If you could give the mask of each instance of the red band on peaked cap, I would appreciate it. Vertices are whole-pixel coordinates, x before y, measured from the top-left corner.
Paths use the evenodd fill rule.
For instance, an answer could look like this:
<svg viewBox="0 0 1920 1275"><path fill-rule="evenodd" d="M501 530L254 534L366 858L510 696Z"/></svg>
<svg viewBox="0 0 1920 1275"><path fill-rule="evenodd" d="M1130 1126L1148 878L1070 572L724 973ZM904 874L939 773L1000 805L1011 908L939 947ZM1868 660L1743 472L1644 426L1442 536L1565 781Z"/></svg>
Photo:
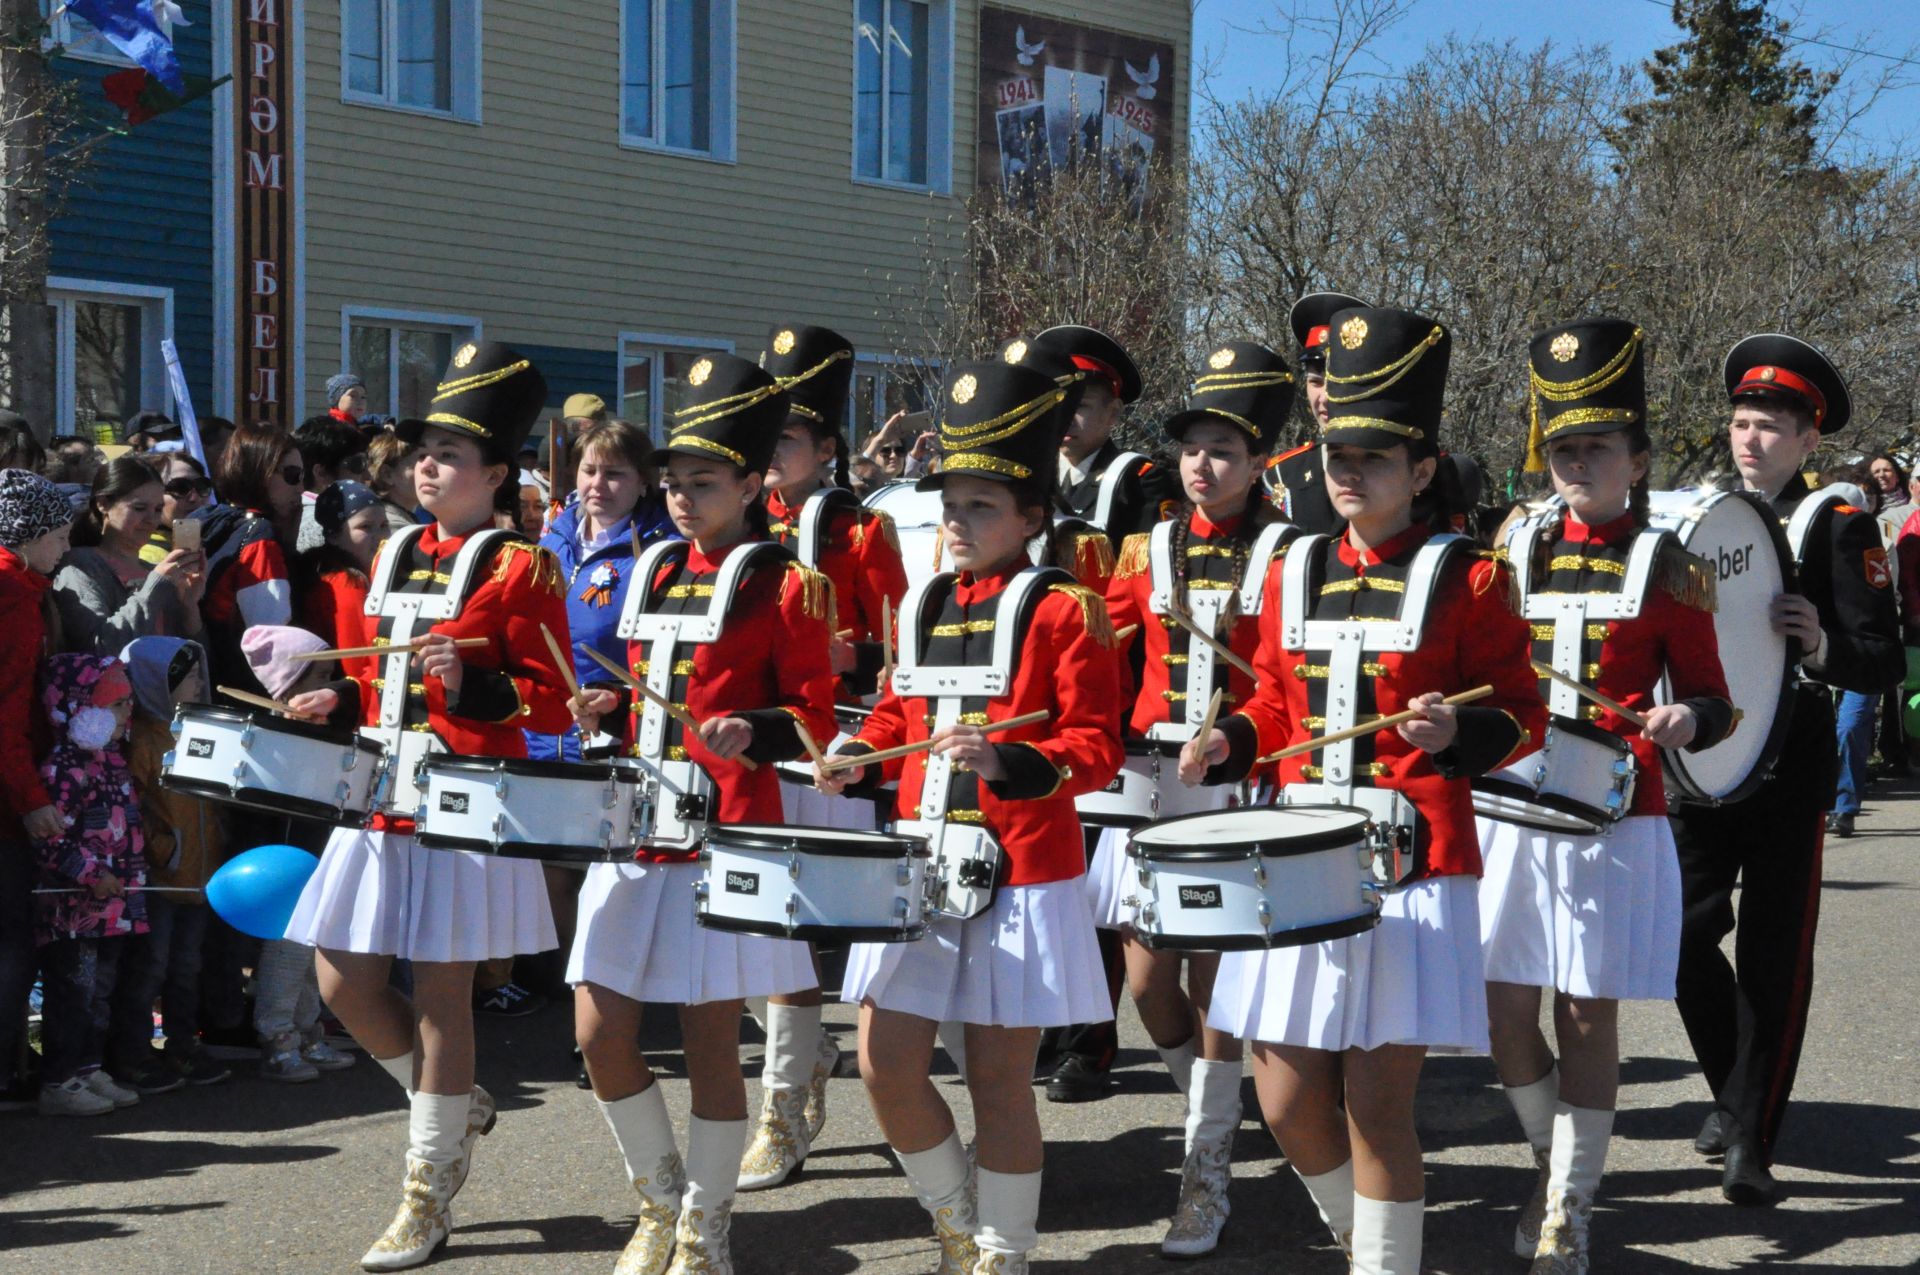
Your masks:
<svg viewBox="0 0 1920 1275"><path fill-rule="evenodd" d="M1101 376L1109 385L1116 400L1123 397L1123 382L1120 373L1110 365L1100 360L1079 354L1072 354L1071 359L1074 366L1081 371Z"/></svg>
<svg viewBox="0 0 1920 1275"><path fill-rule="evenodd" d="M1816 426L1821 424L1827 413L1826 397L1813 382L1788 369L1772 365L1760 365L1748 370L1734 388L1732 398L1754 391L1784 391L1804 399L1814 412Z"/></svg>
<svg viewBox="0 0 1920 1275"><path fill-rule="evenodd" d="M1325 345L1329 339L1330 325L1322 324L1309 328L1303 348L1307 350L1312 350Z"/></svg>

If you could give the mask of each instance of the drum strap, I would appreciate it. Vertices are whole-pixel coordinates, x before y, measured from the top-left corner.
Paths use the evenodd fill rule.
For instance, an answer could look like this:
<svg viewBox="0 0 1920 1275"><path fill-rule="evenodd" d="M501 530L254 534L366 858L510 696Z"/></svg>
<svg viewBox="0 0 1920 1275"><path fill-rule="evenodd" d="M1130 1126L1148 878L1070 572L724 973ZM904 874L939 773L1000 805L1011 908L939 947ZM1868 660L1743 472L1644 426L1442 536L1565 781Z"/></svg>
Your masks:
<svg viewBox="0 0 1920 1275"><path fill-rule="evenodd" d="M1303 534L1298 527L1289 522L1275 521L1266 525L1256 537L1239 592L1239 614L1248 617L1258 616L1263 612L1266 578L1273 558Z"/></svg>
<svg viewBox="0 0 1920 1275"><path fill-rule="evenodd" d="M1117 456L1104 472L1099 481L1098 494L1095 506L1088 520L1103 530L1110 529L1111 519L1119 488L1128 473L1147 458L1139 452L1127 451Z"/></svg>
<svg viewBox="0 0 1920 1275"><path fill-rule="evenodd" d="M795 543L800 563L812 570L822 570L826 533L835 513L844 510L858 514L861 506L851 493L840 487L828 486L811 493L802 506Z"/></svg>
<svg viewBox="0 0 1920 1275"><path fill-rule="evenodd" d="M1660 528L1642 529L1630 547L1619 592L1565 593L1534 589L1541 541L1560 525L1558 512L1532 519L1514 529L1509 539L1510 557L1524 592L1523 614L1528 621L1553 625L1552 667L1565 676L1585 682L1584 666L1596 662L1599 639L1588 638L1588 626L1596 622L1637 619L1653 582L1655 569L1666 542L1674 538L1671 532ZM1577 693L1558 681L1549 688L1549 714L1565 720L1581 720L1583 703Z"/></svg>
<svg viewBox="0 0 1920 1275"><path fill-rule="evenodd" d="M1215 685L1216 666L1220 661L1212 648L1182 632L1186 656L1182 720L1155 725L1148 734L1155 739L1188 739L1203 720ZM1174 563L1172 552L1173 521L1164 519L1151 529L1149 549L1150 583L1148 610L1155 617L1166 616L1175 591L1176 573L1186 565ZM1238 593L1234 591L1188 590L1186 606L1188 614L1200 631L1217 637L1221 636L1221 621Z"/></svg>
<svg viewBox="0 0 1920 1275"><path fill-rule="evenodd" d="M1798 504L1786 523L1786 538L1796 564L1804 562L1813 525L1823 512L1846 502L1846 496L1836 487L1829 486L1812 493Z"/></svg>

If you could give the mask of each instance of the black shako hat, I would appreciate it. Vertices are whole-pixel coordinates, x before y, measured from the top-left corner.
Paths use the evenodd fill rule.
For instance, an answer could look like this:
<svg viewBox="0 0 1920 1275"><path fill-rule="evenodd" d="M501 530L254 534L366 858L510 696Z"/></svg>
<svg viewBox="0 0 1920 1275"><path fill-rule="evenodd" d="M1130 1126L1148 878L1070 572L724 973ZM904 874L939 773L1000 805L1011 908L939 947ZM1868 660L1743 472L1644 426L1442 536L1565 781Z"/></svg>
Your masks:
<svg viewBox="0 0 1920 1275"><path fill-rule="evenodd" d="M1224 421L1240 428L1247 436L1252 453L1269 454L1284 430L1295 397L1296 380L1286 361L1269 347L1252 341L1227 341L1206 358L1204 370L1191 387L1186 406L1167 420L1163 428L1169 438L1180 442L1189 426L1204 420Z"/></svg>
<svg viewBox="0 0 1920 1275"><path fill-rule="evenodd" d="M1789 403L1810 410L1817 428L1825 435L1840 431L1850 420L1852 408L1850 393L1844 380L1821 350L1800 339L1782 334L1751 334L1734 345L1725 359L1723 373L1731 401L1751 397Z"/></svg>
<svg viewBox="0 0 1920 1275"><path fill-rule="evenodd" d="M1004 353L1005 361L1047 367L1045 360L1065 359L1075 368L1107 384L1121 403L1130 405L1141 397L1144 382L1136 364L1117 340L1094 328L1082 325L1058 325L1044 330L1026 342L1026 348L1015 355L1019 342L1009 345Z"/></svg>
<svg viewBox="0 0 1920 1275"><path fill-rule="evenodd" d="M1450 353L1450 335L1438 321L1410 311L1385 308L1348 308L1331 315L1326 378L1330 416L1320 435L1323 444L1347 443L1375 449L1407 444L1415 458L1436 455Z"/></svg>
<svg viewBox="0 0 1920 1275"><path fill-rule="evenodd" d="M948 475L966 474L1001 482L1034 482L1049 492L1057 478L1059 441L1063 427L1058 417L1070 391L1042 372L1002 360L953 364L942 394L938 429L941 467L917 481L917 490L938 490Z"/></svg>
<svg viewBox="0 0 1920 1275"><path fill-rule="evenodd" d="M845 337L825 327L796 324L777 325L769 334L767 348L760 363L787 394L787 411L819 426L824 425L830 434L844 427L854 368L855 349Z"/></svg>
<svg viewBox="0 0 1920 1275"><path fill-rule="evenodd" d="M1529 403L1530 425L1526 470L1538 473L1545 468L1545 448L1554 438L1614 432L1646 421L1646 390L1643 329L1624 319L1596 317L1555 325L1532 336L1529 346Z"/></svg>
<svg viewBox="0 0 1920 1275"><path fill-rule="evenodd" d="M788 397L774 376L754 363L727 353L704 354L686 373L686 396L682 406L668 416L668 441L653 452L656 464L675 454L731 464L755 473L766 470L789 412Z"/></svg>
<svg viewBox="0 0 1920 1275"><path fill-rule="evenodd" d="M476 440L487 463L512 465L546 401L548 392L544 377L529 359L507 346L492 341L460 345L436 389L426 419L401 421L393 428L407 443L418 444L427 427L443 428Z"/></svg>
<svg viewBox="0 0 1920 1275"><path fill-rule="evenodd" d="M1330 291L1307 294L1295 302L1289 313L1289 324L1302 352L1299 359L1302 371L1318 371L1325 367L1331 317L1340 310L1352 308L1366 308L1368 303L1350 295Z"/></svg>

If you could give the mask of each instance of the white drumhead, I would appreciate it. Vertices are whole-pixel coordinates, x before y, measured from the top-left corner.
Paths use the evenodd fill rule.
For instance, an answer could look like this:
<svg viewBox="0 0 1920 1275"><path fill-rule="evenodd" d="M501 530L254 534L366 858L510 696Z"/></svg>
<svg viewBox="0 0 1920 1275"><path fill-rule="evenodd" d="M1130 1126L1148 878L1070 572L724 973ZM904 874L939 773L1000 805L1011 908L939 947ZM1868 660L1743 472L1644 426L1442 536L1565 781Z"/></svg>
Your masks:
<svg viewBox="0 0 1920 1275"><path fill-rule="evenodd" d="M1713 800L1732 800L1746 794L1762 777L1778 743L1773 727L1788 689L1791 666L1786 638L1774 632L1769 619L1770 602L1785 588L1786 573L1776 521L1753 500L1734 493L1688 490L1650 493L1651 525L1674 532L1686 549L1706 561L1715 574L1718 603L1715 616L1717 642L1732 701L1742 716L1729 738L1701 752L1666 752L1666 772L1692 796ZM1656 693L1657 702L1669 703L1670 691L1664 680Z"/></svg>
<svg viewBox="0 0 1920 1275"><path fill-rule="evenodd" d="M942 497L939 491L919 492L913 482L896 482L872 492L864 502L868 508L885 513L893 520L909 585L916 585L940 570L939 534L942 515Z"/></svg>
<svg viewBox="0 0 1920 1275"><path fill-rule="evenodd" d="M1181 817L1144 826L1132 833L1132 841L1145 846L1166 848L1205 849L1213 846L1312 837L1338 832L1350 832L1357 836L1370 819L1364 812L1345 807L1330 806L1248 807Z"/></svg>
<svg viewBox="0 0 1920 1275"><path fill-rule="evenodd" d="M804 849L807 842L815 842L830 846L858 846L877 852L898 847L898 836L871 831L792 825L770 825L716 824L707 829L707 840L725 844L735 836L742 838L795 841Z"/></svg>

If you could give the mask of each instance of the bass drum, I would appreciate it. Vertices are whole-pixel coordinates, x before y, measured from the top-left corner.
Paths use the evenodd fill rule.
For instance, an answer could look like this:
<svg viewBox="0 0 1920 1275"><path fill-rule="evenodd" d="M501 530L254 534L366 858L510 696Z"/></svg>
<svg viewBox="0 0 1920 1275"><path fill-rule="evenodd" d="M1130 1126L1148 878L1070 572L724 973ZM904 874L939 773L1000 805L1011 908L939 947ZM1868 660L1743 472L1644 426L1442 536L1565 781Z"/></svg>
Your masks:
<svg viewBox="0 0 1920 1275"><path fill-rule="evenodd" d="M1715 630L1722 663L1735 712L1735 727L1723 741L1702 751L1663 750L1664 770L1670 786L1685 800L1714 804L1738 801L1751 794L1764 781L1784 741L1790 718L1798 663L1788 639L1772 630L1768 611L1774 597L1795 587L1793 558L1777 518L1766 504L1749 493L1689 490L1650 493L1650 525L1672 532L1684 547L1711 566L1716 580ZM1670 703L1671 689L1664 679L1656 691L1656 702Z"/></svg>
<svg viewBox="0 0 1920 1275"><path fill-rule="evenodd" d="M869 494L864 503L867 508L888 515L894 523L904 567L910 589L943 569L940 539L942 500L940 491L919 492L912 481L892 483Z"/></svg>

